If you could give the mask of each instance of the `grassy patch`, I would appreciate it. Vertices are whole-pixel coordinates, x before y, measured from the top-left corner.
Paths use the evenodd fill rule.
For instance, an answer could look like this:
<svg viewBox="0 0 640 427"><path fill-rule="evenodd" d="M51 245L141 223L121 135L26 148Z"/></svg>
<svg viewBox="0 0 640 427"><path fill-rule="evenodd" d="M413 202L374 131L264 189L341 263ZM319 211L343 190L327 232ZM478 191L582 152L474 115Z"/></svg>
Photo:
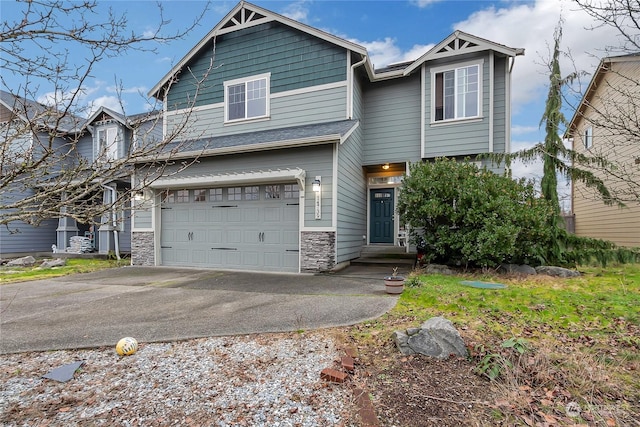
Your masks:
<svg viewBox="0 0 640 427"><path fill-rule="evenodd" d="M452 276L419 274L411 280L392 311L379 319L354 328L351 335L364 347L381 346L394 330L417 326L433 316L442 316L449 319L456 325L469 349L478 375L491 378L492 387L498 397L487 409L503 423L529 425L537 422L600 425L622 425L640 415L640 383L638 377L640 370L640 264L604 267L584 267L582 277L566 279L541 276L456 275ZM503 283L507 288L493 290L468 287L461 284L463 280ZM569 417L565 408L575 403L582 409L579 416Z"/></svg>
<svg viewBox="0 0 640 427"><path fill-rule="evenodd" d="M85 259L79 259L69 258L65 266L52 268L28 267L8 267L6 266L0 267L0 285L4 284L31 280L35 280L63 276L76 273L85 273L129 264L129 260L123 260ZM40 265L40 261L35 265Z"/></svg>

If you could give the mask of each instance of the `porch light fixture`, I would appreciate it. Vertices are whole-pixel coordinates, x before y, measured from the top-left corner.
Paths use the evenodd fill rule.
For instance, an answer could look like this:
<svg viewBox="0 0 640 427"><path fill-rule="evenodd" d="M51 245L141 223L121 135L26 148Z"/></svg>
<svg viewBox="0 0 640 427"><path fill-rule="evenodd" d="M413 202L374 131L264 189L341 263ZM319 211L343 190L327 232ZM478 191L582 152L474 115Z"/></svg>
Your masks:
<svg viewBox="0 0 640 427"><path fill-rule="evenodd" d="M389 163L386 163L382 165L382 169L384 170L388 170L390 167Z"/></svg>
<svg viewBox="0 0 640 427"><path fill-rule="evenodd" d="M133 199L136 201L140 201L144 199L144 195L143 191L135 191L133 194Z"/></svg>
<svg viewBox="0 0 640 427"><path fill-rule="evenodd" d="M316 176L315 179L312 184L312 188L314 192L320 192L321 190L321 176Z"/></svg>

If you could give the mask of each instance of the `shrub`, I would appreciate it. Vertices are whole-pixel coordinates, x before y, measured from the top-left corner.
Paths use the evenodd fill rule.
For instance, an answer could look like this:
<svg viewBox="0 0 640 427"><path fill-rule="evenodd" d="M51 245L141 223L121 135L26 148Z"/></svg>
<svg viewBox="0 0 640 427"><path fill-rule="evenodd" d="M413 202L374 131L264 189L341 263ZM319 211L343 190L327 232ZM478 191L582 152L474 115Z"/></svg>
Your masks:
<svg viewBox="0 0 640 427"><path fill-rule="evenodd" d="M427 261L454 262L469 266L494 267L502 263L526 263L534 266L544 263L547 248L552 236L548 224L553 212L549 203L537 197L532 183L521 180L516 181L481 168L472 163L440 158L433 162L418 163L411 166L409 175L404 177L403 187L399 195L398 211L402 221L410 227L412 242L417 244L421 238L425 240Z"/></svg>

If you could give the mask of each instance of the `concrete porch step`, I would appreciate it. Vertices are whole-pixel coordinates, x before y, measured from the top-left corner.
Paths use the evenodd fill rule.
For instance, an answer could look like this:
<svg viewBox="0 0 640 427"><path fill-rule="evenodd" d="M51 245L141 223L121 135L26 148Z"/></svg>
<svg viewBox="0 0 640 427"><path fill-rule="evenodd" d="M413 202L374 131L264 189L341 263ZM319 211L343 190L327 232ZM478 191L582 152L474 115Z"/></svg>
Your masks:
<svg viewBox="0 0 640 427"><path fill-rule="evenodd" d="M362 248L361 255L359 258L351 261L351 265L374 265L397 266L413 266L416 256L415 252L406 252L406 247L383 245L369 245Z"/></svg>

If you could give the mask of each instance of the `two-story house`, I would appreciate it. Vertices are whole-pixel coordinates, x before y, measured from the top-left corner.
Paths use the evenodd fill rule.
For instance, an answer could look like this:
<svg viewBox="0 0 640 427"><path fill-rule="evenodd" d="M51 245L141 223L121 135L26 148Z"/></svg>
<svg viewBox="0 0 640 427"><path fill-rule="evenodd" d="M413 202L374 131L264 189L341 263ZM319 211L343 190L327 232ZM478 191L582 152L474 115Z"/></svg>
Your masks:
<svg viewBox="0 0 640 427"><path fill-rule="evenodd" d="M251 4L240 1L149 93L163 102L165 133L180 128L180 138L191 147L171 154L176 166L164 169L162 177L151 183L143 201L135 206L132 230L132 264L208 267L241 270L312 272L328 270L357 258L365 245L398 245L401 228L394 207L408 164L445 156L461 158L487 152L509 151L511 75L515 57L525 52L457 31L416 60L375 70L364 47ZM140 162L138 170L148 167ZM183 169L183 161L192 163Z"/></svg>
<svg viewBox="0 0 640 427"><path fill-rule="evenodd" d="M640 201L638 197L640 178L640 141L638 141L638 111L640 96L640 54L635 54L612 57L602 59L569 124L566 137L572 138L572 149L588 156L601 156L612 162L614 166L599 170L593 170L604 182L611 192L624 200L626 207L620 207L613 205L605 205L598 195L579 181L572 182L572 207L575 218L575 233L579 236L597 238L611 241L621 246L640 247Z"/></svg>
<svg viewBox="0 0 640 427"><path fill-rule="evenodd" d="M126 158L138 137L154 134L155 116L149 113L127 117L103 107L86 119L62 112L1 90L0 107L3 145L1 155L2 180L0 214L3 224L0 228L0 257L51 251L54 244L60 253L70 248L70 238L74 236L86 236L90 245L82 248L102 253L117 252L130 253L130 218L127 202L117 203L131 186L131 170L124 169L116 175L110 174L104 180L96 169L111 162ZM80 201L69 202L63 189L67 185L70 190L76 184L88 188L105 204L114 206L86 223L79 223L69 214ZM61 215L55 215L48 211L29 216L35 220L27 223L20 213L22 202L42 195L42 205L54 205ZM45 154L49 157L32 172L13 177L11 173L19 161L38 162ZM76 175L70 183L57 179L64 168ZM86 159L87 171L78 166L78 159ZM26 209L34 209L33 203ZM161 133L161 124L156 133Z"/></svg>

